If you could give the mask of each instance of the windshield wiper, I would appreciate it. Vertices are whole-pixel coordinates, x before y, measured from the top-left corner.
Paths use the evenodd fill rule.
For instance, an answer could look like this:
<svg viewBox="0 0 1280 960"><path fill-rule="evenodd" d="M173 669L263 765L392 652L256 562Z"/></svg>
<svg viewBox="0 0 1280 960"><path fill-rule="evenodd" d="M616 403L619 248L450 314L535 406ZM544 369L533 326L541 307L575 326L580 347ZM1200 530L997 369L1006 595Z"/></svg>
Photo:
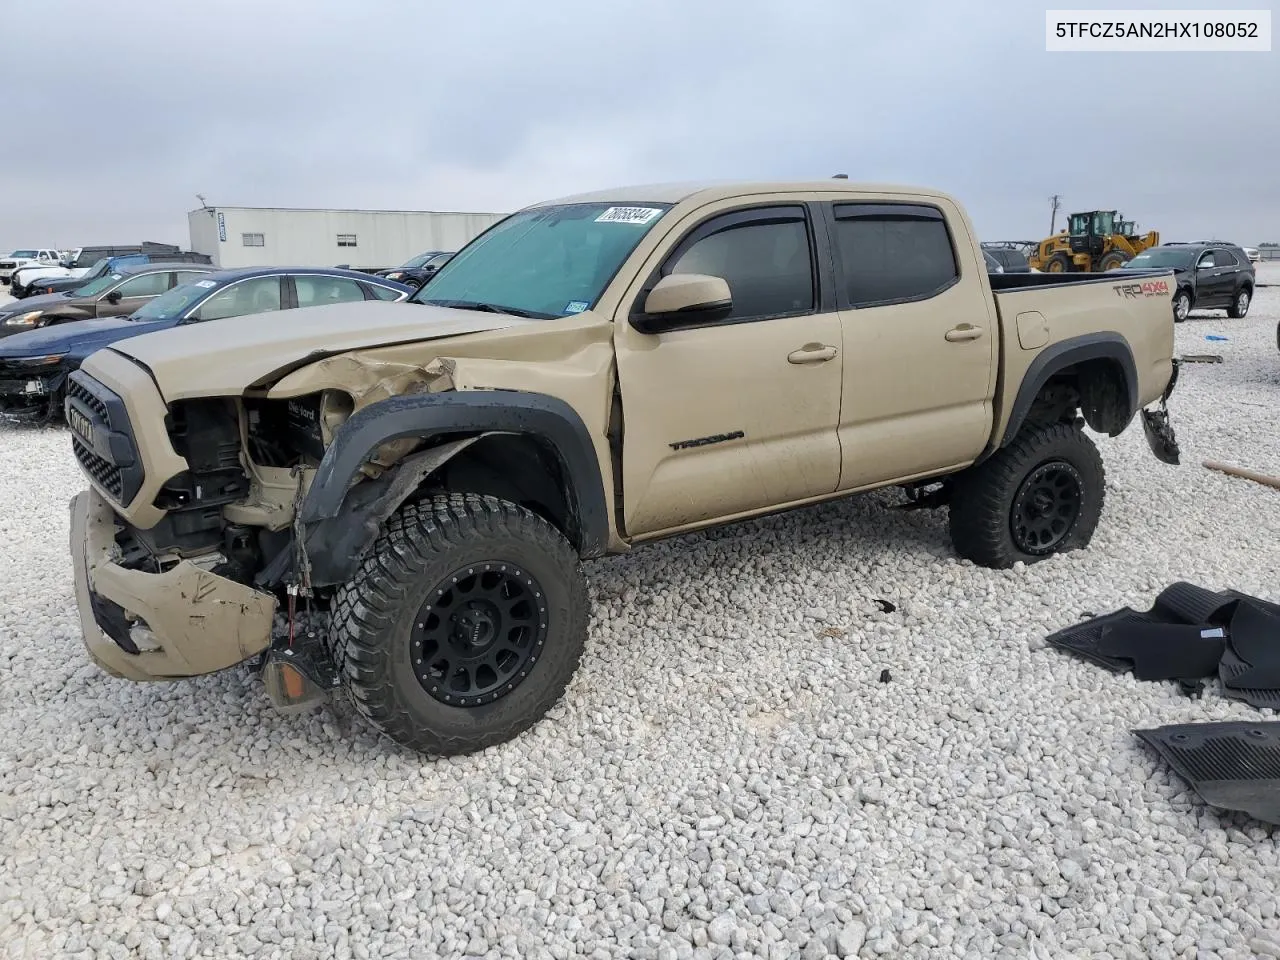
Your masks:
<svg viewBox="0 0 1280 960"><path fill-rule="evenodd" d="M537 319L553 319L554 315L477 301L425 299L417 302L451 308L481 312L510 315L522 318Z"/></svg>

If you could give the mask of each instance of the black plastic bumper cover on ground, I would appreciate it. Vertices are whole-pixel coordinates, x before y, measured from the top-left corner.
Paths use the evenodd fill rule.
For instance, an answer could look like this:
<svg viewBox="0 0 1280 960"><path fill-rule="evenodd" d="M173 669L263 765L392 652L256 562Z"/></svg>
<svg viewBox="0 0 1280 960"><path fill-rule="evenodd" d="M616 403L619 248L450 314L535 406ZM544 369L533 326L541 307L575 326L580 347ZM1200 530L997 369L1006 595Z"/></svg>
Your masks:
<svg viewBox="0 0 1280 960"><path fill-rule="evenodd" d="M1149 611L1136 611L1129 607L1068 627L1047 637L1049 645L1075 653L1116 672L1134 670L1140 679L1194 679L1213 675L1224 648L1222 637L1199 635L1210 631L1167 630L1167 637L1163 642L1147 627L1220 627L1226 625L1238 604L1246 596L1233 591L1214 592L1187 582L1176 582L1160 593Z"/></svg>
<svg viewBox="0 0 1280 960"><path fill-rule="evenodd" d="M1219 722L1168 726L1132 731L1152 747L1177 774L1189 782L1197 794L1209 805L1223 809L1242 811L1261 821L1280 825L1280 723Z"/></svg>

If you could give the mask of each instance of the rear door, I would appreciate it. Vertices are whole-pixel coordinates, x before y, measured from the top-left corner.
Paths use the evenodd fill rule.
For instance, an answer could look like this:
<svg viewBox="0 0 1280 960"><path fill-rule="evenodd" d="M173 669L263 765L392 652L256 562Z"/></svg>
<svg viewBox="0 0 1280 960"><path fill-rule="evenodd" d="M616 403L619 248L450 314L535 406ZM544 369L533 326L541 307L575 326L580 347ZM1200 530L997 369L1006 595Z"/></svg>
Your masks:
<svg viewBox="0 0 1280 960"><path fill-rule="evenodd" d="M953 204L937 199L892 199L834 203L829 207L844 355L843 384L839 429L842 463L839 487L846 490L943 471L972 462L986 445L992 426L999 332L985 267L969 237L962 214Z"/></svg>

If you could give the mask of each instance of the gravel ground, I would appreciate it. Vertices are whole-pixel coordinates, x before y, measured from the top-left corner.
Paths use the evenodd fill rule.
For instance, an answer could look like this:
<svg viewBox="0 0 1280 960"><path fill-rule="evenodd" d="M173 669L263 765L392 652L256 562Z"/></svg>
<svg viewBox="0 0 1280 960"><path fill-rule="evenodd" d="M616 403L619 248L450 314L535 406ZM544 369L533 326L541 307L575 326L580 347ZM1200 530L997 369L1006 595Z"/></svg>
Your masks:
<svg viewBox="0 0 1280 960"><path fill-rule="evenodd" d="M0 553L0 948L13 957L773 957L876 956L1222 958L1280 956L1280 831L1206 808L1128 732L1134 726L1259 716L1215 694L1191 702L1170 684L1133 682L1045 648L1041 637L1085 614L1149 601L1177 578L1280 599L1280 492L1202 469L1209 456L1280 474L1279 288L1261 289L1247 321L1200 314L1178 328L1179 351L1223 353L1224 364L1187 366L1172 405L1185 465L1165 467L1147 453L1140 428L1102 442L1110 495L1093 548L1024 569L995 573L955 559L941 513L890 513L881 494L667 542L588 569L594 604L591 645L565 700L531 733L482 755L432 763L372 736L343 705L292 718L274 714L260 688L241 672L170 685L137 686L98 674L79 647L66 548L66 500L81 486L64 430L2 427L0 532L16 548Z"/></svg>

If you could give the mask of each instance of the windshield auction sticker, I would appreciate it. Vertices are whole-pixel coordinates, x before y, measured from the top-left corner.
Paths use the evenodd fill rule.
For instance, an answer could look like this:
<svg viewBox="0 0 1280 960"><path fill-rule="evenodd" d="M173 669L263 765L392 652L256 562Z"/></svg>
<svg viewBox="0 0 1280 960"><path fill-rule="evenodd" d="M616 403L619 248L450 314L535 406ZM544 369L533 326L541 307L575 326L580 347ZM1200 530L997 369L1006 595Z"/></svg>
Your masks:
<svg viewBox="0 0 1280 960"><path fill-rule="evenodd" d="M608 222L645 225L651 221L662 212L660 208L637 207L626 206L622 207L610 207L596 218L596 222Z"/></svg>

